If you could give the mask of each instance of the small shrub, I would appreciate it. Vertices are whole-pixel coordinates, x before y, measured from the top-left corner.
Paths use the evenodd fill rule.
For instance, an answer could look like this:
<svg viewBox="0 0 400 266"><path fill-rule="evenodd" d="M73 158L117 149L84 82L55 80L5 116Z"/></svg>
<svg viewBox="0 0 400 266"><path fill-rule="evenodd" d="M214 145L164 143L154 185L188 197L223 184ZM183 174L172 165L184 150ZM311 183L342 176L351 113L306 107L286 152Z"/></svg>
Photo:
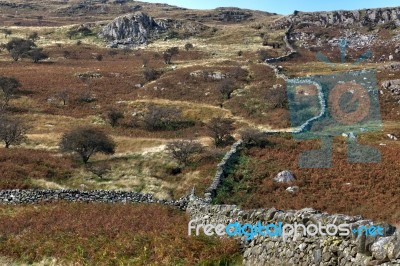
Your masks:
<svg viewBox="0 0 400 266"><path fill-rule="evenodd" d="M194 48L193 44L189 43L186 43L185 46L185 50L188 51Z"/></svg>
<svg viewBox="0 0 400 266"><path fill-rule="evenodd" d="M109 163L105 162L103 162L99 163L93 164L87 167L89 171L96 175L97 176L101 179L103 179L104 175L108 174L111 170L111 166Z"/></svg>
<svg viewBox="0 0 400 266"><path fill-rule="evenodd" d="M152 68L146 68L143 73L143 75L146 81L148 82L156 80L160 75L160 73L156 70Z"/></svg>
<svg viewBox="0 0 400 266"><path fill-rule="evenodd" d="M262 148L266 147L268 144L267 134L260 131L256 129L250 128L246 128L240 132L243 142L247 147L256 146Z"/></svg>

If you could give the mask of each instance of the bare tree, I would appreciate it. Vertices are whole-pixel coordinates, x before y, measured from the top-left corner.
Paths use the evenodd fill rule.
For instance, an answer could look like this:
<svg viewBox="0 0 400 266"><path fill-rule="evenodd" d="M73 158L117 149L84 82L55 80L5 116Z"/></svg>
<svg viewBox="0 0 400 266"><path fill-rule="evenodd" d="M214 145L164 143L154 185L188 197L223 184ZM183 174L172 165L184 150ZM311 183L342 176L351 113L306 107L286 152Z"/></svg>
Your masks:
<svg viewBox="0 0 400 266"><path fill-rule="evenodd" d="M180 110L176 108L170 107L150 106L147 111L147 112L144 116L144 121L145 125L148 130L167 130L174 129L176 123L182 122L182 115Z"/></svg>
<svg viewBox="0 0 400 266"><path fill-rule="evenodd" d="M25 135L27 130L27 128L24 123L20 120L14 117L10 117L4 115L0 117L0 140L4 142L5 144L5 148L9 148L11 144L12 145L18 145L25 139Z"/></svg>
<svg viewBox="0 0 400 266"><path fill-rule="evenodd" d="M156 70L152 68L146 68L143 73L143 75L146 81L149 82L155 80L159 77L159 72Z"/></svg>
<svg viewBox="0 0 400 266"><path fill-rule="evenodd" d="M92 127L87 126L85 127L79 127L68 132L63 135L59 145L62 152L74 152L81 156L82 160L86 164L91 156L96 153L114 154L116 146L115 142L105 133L99 129Z"/></svg>
<svg viewBox="0 0 400 266"><path fill-rule="evenodd" d="M222 95L225 99L230 99L233 92L235 88L235 85L234 80L230 79L223 79L218 86L218 89Z"/></svg>
<svg viewBox="0 0 400 266"><path fill-rule="evenodd" d="M274 86L274 88L271 88L267 89L265 96L265 100L270 104L272 108L286 108L288 104L287 94L285 88L282 86Z"/></svg>
<svg viewBox="0 0 400 266"><path fill-rule="evenodd" d="M114 127L118 124L118 121L124 117L124 114L121 112L115 109L111 109L106 113L106 117L111 126Z"/></svg>
<svg viewBox="0 0 400 266"><path fill-rule="evenodd" d="M259 130L251 128L245 128L240 132L243 143L247 146L257 146L263 148L269 143L268 139L267 138L267 134L262 132Z"/></svg>
<svg viewBox="0 0 400 266"><path fill-rule="evenodd" d="M216 147L225 145L231 141L232 141L233 137L232 138L231 133L234 129L233 124L234 120L227 118L217 117L211 119L207 126L209 130L211 136L214 140L215 145Z"/></svg>
<svg viewBox="0 0 400 266"><path fill-rule="evenodd" d="M66 105L69 99L69 91L66 89L65 89L61 91L55 96L58 98L62 101L64 106Z"/></svg>
<svg viewBox="0 0 400 266"><path fill-rule="evenodd" d="M173 56L178 54L179 52L179 48L177 47L173 47L171 48L170 48L165 51L164 50L163 56L165 64L171 64L171 61Z"/></svg>
<svg viewBox="0 0 400 266"><path fill-rule="evenodd" d="M10 77L4 77L0 76L0 87L2 94L2 102L0 106L0 110L1 110L5 109L8 105L10 100L18 91L18 90L21 86L21 85L17 79Z"/></svg>
<svg viewBox="0 0 400 266"><path fill-rule="evenodd" d="M172 142L171 142L167 145L166 150L172 157L173 158L178 161L180 165L185 166L189 163L190 159L194 154L199 153L203 150L203 147L199 142L191 140L177 140Z"/></svg>

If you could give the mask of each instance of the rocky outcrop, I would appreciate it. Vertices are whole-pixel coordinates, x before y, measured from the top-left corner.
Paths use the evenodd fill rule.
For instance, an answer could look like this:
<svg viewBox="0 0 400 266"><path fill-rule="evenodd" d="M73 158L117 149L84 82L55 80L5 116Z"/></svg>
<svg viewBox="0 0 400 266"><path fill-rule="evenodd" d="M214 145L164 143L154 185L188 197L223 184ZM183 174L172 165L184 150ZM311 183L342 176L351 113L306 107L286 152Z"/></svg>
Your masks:
<svg viewBox="0 0 400 266"><path fill-rule="evenodd" d="M308 25L313 26L325 27L332 26L344 27L355 26L366 26L382 24L392 22L399 26L400 24L400 10L399 6L394 8L386 8L370 9L349 11L339 10L341 11L323 12L303 12L297 11L293 14L285 17L277 21L275 25L279 28L283 28L288 27L292 22L295 27L303 27Z"/></svg>
<svg viewBox="0 0 400 266"><path fill-rule="evenodd" d="M182 36L186 37L197 34L208 29L208 27L202 24L196 22L170 19L155 19L140 11L137 12L118 17L104 27L99 34L99 37L104 38L109 41L108 46L112 48L125 47L132 47L146 45L151 41L159 38L162 33L173 32L176 36L177 32L182 33Z"/></svg>
<svg viewBox="0 0 400 266"><path fill-rule="evenodd" d="M99 35L101 37L111 41L109 45L110 47L127 46L138 46L147 44L154 37L161 32L166 30L165 26L160 25L151 17L139 11L132 14L125 15L117 18L103 28Z"/></svg>
<svg viewBox="0 0 400 266"><path fill-rule="evenodd" d="M397 102L400 103L400 79L396 79L398 80L390 80L382 82L382 86L384 89L385 90L381 92L383 93L386 91L388 91Z"/></svg>

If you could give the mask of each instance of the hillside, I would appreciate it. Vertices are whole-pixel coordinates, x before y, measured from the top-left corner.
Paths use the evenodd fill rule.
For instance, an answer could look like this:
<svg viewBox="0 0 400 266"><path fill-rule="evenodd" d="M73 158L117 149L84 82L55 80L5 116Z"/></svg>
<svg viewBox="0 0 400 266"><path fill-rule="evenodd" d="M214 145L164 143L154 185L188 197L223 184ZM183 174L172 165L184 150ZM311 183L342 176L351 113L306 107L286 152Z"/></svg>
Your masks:
<svg viewBox="0 0 400 266"><path fill-rule="evenodd" d="M334 214L361 215L368 219L400 226L400 169L398 165L400 126L400 33L399 8L307 13L298 11L289 16L232 7L209 10L192 10L168 5L126 0L60 1L10 1L0 0L0 77L16 78L20 85L15 93L0 92L0 127L11 120L23 124L23 137L11 143L10 148L0 147L0 190L23 189L134 191L153 194L155 198L166 202L183 199L193 189L196 196L212 197L213 204L235 204L245 209L264 208L294 209L313 208ZM61 263L106 265L107 258L113 256L115 264L151 264L153 260L164 265L178 264L183 265L222 263L235 263L242 261L235 243L215 238L202 237L187 241L183 228L189 218L169 207L139 203L129 207L116 202L117 213L129 212L127 219L136 219L145 213L147 218L165 220L164 236L158 237L152 224L145 224L151 232L148 236L141 231L130 235L136 242L125 249L135 260L106 243L115 239L119 246L129 241L119 233L128 232L131 225L121 216L114 218L110 205L96 203L90 213L80 216L92 206L79 203L48 203L37 206L0 207L0 255L7 261L26 263L45 261L50 257ZM380 117L379 130L368 131L377 124L363 123L361 132L351 132L346 128L332 126L332 167L309 169L299 167L299 156L302 152L321 147L321 138L298 139L292 120L294 115L290 98L290 80L301 78L324 80L323 76L342 77L343 73L362 73L373 70ZM115 146L101 147L105 153L94 151L85 161L78 149L69 149L62 143L67 133L87 125L109 136ZM382 157L379 163L349 163L348 146L354 133L359 143L376 148ZM38 222L27 224L22 221L38 216L46 224L58 217L68 216L70 211L78 216L71 226L58 221L51 229L54 234L48 236ZM17 232L31 230L43 236L40 241L47 243L43 249L24 248L33 239ZM273 178L285 170L291 171L296 180L289 184L275 182ZM187 158L174 156L171 144L190 146ZM66 254L72 237L65 232L70 229L80 237L74 243L83 250ZM313 96L319 95L311 86L301 86L298 97ZM35 44L28 47L11 47L16 38L31 40ZM100 229L78 226L101 216ZM234 143L240 147L237 160L225 160L232 150ZM170 253L159 246L157 240L173 249L184 246L180 253ZM17 222L9 233L6 228L11 225L10 217L18 217ZM181 234L168 243L175 226ZM97 248L102 245L107 245L107 252L100 254ZM59 252L55 247L61 237L64 241ZM318 126L323 128L332 121L323 120ZM118 224L119 234L109 226L114 223ZM346 39L346 52L339 46ZM320 109L309 108L316 116ZM226 166L220 178L218 171ZM34 61L43 51L44 57ZM96 238L89 236L104 233Z"/></svg>

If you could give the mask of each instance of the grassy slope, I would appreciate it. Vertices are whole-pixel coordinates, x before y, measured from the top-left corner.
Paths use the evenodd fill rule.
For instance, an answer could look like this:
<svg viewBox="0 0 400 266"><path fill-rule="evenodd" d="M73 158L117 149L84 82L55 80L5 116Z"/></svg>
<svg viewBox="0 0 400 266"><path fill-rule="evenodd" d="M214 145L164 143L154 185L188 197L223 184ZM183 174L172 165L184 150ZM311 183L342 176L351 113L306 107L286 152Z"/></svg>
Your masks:
<svg viewBox="0 0 400 266"><path fill-rule="evenodd" d="M46 265L117 265L222 265L238 265L241 260L238 247L235 241L231 239L219 239L200 236L187 236L187 227L188 219L183 213L170 208L154 205L84 204L59 203L48 205L11 207L5 206L0 206L0 254L10 265L12 260L16 263L42 263Z"/></svg>

